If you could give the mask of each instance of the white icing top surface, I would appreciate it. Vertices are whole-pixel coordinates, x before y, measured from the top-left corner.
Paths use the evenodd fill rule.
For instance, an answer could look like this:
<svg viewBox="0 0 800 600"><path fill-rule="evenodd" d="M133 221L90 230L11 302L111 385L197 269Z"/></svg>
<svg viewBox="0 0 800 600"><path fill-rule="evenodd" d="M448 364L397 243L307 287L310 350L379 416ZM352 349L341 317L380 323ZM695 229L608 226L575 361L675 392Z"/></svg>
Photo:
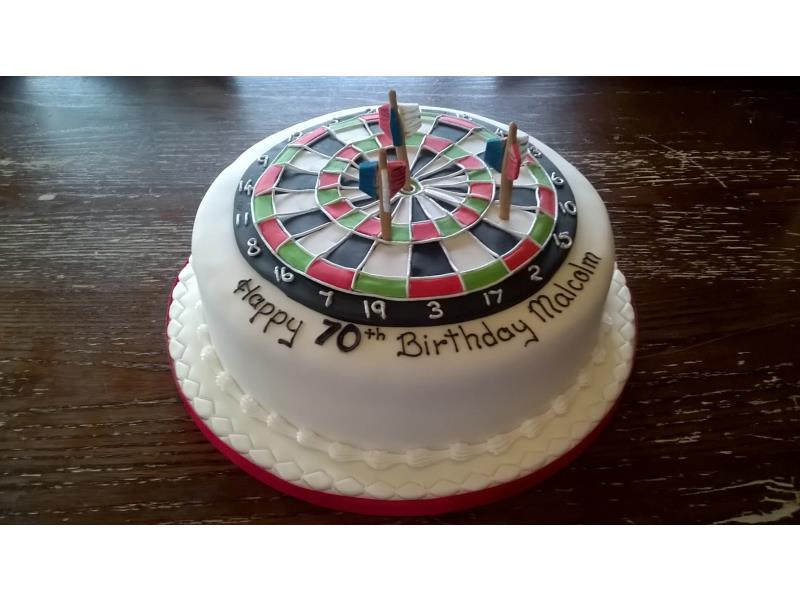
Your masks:
<svg viewBox="0 0 800 600"><path fill-rule="evenodd" d="M529 140L556 166L573 191L581 224L564 263L548 282L529 299L477 319L443 325L394 327L336 320L294 300L253 268L237 246L232 220L235 191L244 172L267 150L296 130L308 131L332 119L361 114L368 106L319 117L281 132L253 146L215 180L200 206L193 233L192 258L210 336L224 369L232 374L244 392L267 411L277 413L300 429L352 447L404 451L411 448L447 448L456 443L484 443L491 435L518 429L527 418L549 411L555 399L573 386L595 343L614 265L614 247L606 210L594 189L571 165L537 139ZM386 250L378 267L367 262L363 269L402 270L404 257L400 251ZM481 260L473 247L462 252L452 251L466 267ZM295 209L311 201L299 195L283 199ZM307 243L330 245L333 228ZM509 225L525 230L523 215Z"/></svg>

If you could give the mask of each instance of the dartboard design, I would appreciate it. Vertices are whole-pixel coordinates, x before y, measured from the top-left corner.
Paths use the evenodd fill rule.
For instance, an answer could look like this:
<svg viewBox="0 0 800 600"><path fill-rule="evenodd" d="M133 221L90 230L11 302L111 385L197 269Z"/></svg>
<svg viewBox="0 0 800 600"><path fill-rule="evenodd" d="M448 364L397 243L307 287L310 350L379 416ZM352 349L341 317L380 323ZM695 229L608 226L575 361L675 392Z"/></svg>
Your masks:
<svg viewBox="0 0 800 600"><path fill-rule="evenodd" d="M394 325L429 325L467 320L502 310L524 299L540 288L565 258L577 230L577 210L569 185L544 156L532 146L527 151L519 177L513 184L510 219L500 219L498 202L500 175L482 160L487 141L503 133L488 125L450 113L423 111L421 129L406 138L413 190L396 194L391 200L392 240L382 240L377 202L358 189L358 164L365 160L376 160L380 148L386 149L390 159L396 158L391 139L378 128L378 113L369 112L292 136L266 153L247 170L234 196L234 228L242 253L262 275L296 299L318 311L350 321Z"/></svg>

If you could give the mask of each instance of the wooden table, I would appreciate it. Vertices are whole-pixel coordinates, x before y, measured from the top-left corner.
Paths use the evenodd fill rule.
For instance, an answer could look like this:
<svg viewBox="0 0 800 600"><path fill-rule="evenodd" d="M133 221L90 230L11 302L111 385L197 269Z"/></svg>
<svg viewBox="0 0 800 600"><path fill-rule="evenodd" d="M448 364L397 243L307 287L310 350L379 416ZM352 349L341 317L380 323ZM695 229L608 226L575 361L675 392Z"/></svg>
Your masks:
<svg viewBox="0 0 800 600"><path fill-rule="evenodd" d="M574 523L800 522L800 90L797 80L639 79L411 79L9 79L0 81L0 523ZM170 377L163 335L164 306L173 280L187 255L196 207L213 178L243 150L275 131L321 113L382 100L392 84L404 100L458 108L517 123L562 153L594 183L607 203L616 237L619 264L628 278L641 325L637 359L618 414L596 443L570 467L529 492L481 509L434 518L388 519L329 512L272 491L237 469L212 448L186 415Z"/></svg>

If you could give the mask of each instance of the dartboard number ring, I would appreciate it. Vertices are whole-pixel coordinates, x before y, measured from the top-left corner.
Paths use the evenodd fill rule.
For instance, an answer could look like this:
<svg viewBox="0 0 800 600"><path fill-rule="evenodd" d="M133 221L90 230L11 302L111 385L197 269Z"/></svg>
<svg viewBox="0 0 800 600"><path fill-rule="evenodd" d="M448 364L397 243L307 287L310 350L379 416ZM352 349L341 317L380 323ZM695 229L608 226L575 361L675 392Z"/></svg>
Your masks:
<svg viewBox="0 0 800 600"><path fill-rule="evenodd" d="M496 137L495 125L454 112L422 108L422 129L406 138L413 190L409 193L400 192L391 198L392 240L382 239L376 201L358 190L358 164L376 158L379 147L385 147L391 161L396 156L377 124L378 116L374 111L355 113L287 137L268 148L242 173L233 193L233 234L247 263L290 298L326 316L343 322L397 326L417 326L463 322L499 312L524 300L542 288L566 258L577 231L577 203L570 186L547 155L533 148L526 153L512 193L511 219L501 220L498 211L498 175L481 158L487 141Z"/></svg>

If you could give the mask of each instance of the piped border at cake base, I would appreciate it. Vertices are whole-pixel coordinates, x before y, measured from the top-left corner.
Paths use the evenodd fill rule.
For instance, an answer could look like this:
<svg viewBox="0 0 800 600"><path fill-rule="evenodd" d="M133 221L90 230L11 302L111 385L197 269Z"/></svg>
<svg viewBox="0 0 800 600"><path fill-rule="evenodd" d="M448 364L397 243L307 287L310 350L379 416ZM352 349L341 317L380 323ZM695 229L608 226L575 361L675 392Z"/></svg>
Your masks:
<svg viewBox="0 0 800 600"><path fill-rule="evenodd" d="M268 430L263 423L250 418L236 402L214 383L213 375L201 359L201 345L195 333L196 326L202 323L202 312L191 266L187 264L178 276L169 299L166 336L171 358L171 370L181 398L192 420L215 447L232 462L259 481L290 496L330 509L363 514L391 516L412 516L433 515L468 509L500 500L532 487L570 464L599 434L610 421L632 366L633 352L619 352L620 341L631 348L635 347L635 318L624 276L616 269L604 315L614 335L603 335L599 344L614 357L596 368L602 370L603 378L593 374L592 383L556 422L546 424L533 440L522 440L500 455L485 456L461 462L443 463L427 469L405 468L400 475L370 468L362 463L332 463L326 454L301 446L297 441ZM541 457L532 461L527 453L520 463L520 444L537 445ZM413 482L415 472L425 481ZM440 475L442 484L431 484ZM462 480L459 486L452 479Z"/></svg>

